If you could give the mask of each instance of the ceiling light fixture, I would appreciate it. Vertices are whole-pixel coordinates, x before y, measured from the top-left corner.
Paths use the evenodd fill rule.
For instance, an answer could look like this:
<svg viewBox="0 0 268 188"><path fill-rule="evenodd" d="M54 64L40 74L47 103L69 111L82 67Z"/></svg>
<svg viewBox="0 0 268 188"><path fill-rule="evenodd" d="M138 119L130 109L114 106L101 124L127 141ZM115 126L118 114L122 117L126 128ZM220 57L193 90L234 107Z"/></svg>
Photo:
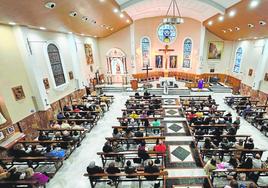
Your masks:
<svg viewBox="0 0 268 188"><path fill-rule="evenodd" d="M227 29L231 32L233 31L231 28Z"/></svg>
<svg viewBox="0 0 268 188"><path fill-rule="evenodd" d="M239 27L235 27L235 30L238 31L241 29Z"/></svg>
<svg viewBox="0 0 268 188"><path fill-rule="evenodd" d="M69 14L69 16L73 17L77 16L77 12L73 11L72 10Z"/></svg>
<svg viewBox="0 0 268 188"><path fill-rule="evenodd" d="M208 24L209 25L211 26L213 23L213 21L209 21Z"/></svg>
<svg viewBox="0 0 268 188"><path fill-rule="evenodd" d="M113 10L114 13L118 13L120 11L116 8L114 9Z"/></svg>
<svg viewBox="0 0 268 188"><path fill-rule="evenodd" d="M46 30L46 28L44 27L39 27L40 30Z"/></svg>
<svg viewBox="0 0 268 188"><path fill-rule="evenodd" d="M238 41L241 41L243 39L239 38Z"/></svg>
<svg viewBox="0 0 268 188"><path fill-rule="evenodd" d="M254 40L258 39L258 37L254 37Z"/></svg>
<svg viewBox="0 0 268 188"><path fill-rule="evenodd" d="M260 1L258 0L253 0L251 1L249 6L251 7L249 8L253 8L252 9L257 7L259 5Z"/></svg>
<svg viewBox="0 0 268 188"><path fill-rule="evenodd" d="M224 16L222 15L218 17L219 22L220 21L223 21L224 20Z"/></svg>
<svg viewBox="0 0 268 188"><path fill-rule="evenodd" d="M16 25L16 23L14 22L10 22L7 24L12 25Z"/></svg>
<svg viewBox="0 0 268 188"><path fill-rule="evenodd" d="M82 34L81 32L81 36L84 36L83 32Z"/></svg>
<svg viewBox="0 0 268 188"><path fill-rule="evenodd" d="M234 17L236 13L236 11L235 10L231 10L229 13L229 15L230 17Z"/></svg>
<svg viewBox="0 0 268 188"><path fill-rule="evenodd" d="M255 26L252 24L248 24L249 29L250 28L253 28Z"/></svg>
<svg viewBox="0 0 268 188"><path fill-rule="evenodd" d="M258 22L260 23L259 24L263 26L266 25L266 22L262 20Z"/></svg>
<svg viewBox="0 0 268 188"><path fill-rule="evenodd" d="M125 21L128 23L130 23L130 20L128 19Z"/></svg>
<svg viewBox="0 0 268 188"><path fill-rule="evenodd" d="M87 21L88 19L88 17L84 16L82 18L83 21Z"/></svg>
<svg viewBox="0 0 268 188"><path fill-rule="evenodd" d="M124 16L124 14L122 12L120 15L120 18L123 18Z"/></svg>
<svg viewBox="0 0 268 188"><path fill-rule="evenodd" d="M181 15L177 1L178 0L171 0L171 2L167 11L165 18L163 19L163 23L168 24L180 24L184 23L184 20ZM170 12L172 13L170 16Z"/></svg>
<svg viewBox="0 0 268 188"><path fill-rule="evenodd" d="M225 32L226 34L226 30L222 30L224 34Z"/></svg>
<svg viewBox="0 0 268 188"><path fill-rule="evenodd" d="M72 32L67 32L70 34L72 34Z"/></svg>
<svg viewBox="0 0 268 188"><path fill-rule="evenodd" d="M115 29L113 28L109 29L112 31Z"/></svg>
<svg viewBox="0 0 268 188"><path fill-rule="evenodd" d="M52 9L56 7L56 3L52 2L47 2L45 5L46 8L51 9Z"/></svg>

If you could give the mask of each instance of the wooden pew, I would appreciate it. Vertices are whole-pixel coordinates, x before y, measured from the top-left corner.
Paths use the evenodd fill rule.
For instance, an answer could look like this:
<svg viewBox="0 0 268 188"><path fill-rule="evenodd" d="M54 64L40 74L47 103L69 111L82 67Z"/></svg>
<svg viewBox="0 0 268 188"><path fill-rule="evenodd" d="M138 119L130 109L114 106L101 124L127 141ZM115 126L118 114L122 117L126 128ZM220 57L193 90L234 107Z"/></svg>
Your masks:
<svg viewBox="0 0 268 188"><path fill-rule="evenodd" d="M139 118L141 117L135 119L138 120L143 120L147 119L148 121L152 121L156 119L159 120L165 119L161 116L159 117L153 117ZM120 120L128 119L132 119L129 117L119 117L117 118L120 122Z"/></svg>
<svg viewBox="0 0 268 188"><path fill-rule="evenodd" d="M125 161L130 160L134 160L132 159L138 158L138 150L127 150L129 151L117 152L112 152L106 153L102 152L98 152L97 155L100 155L102 160L102 164L104 168L108 160L113 160L117 157L120 157L122 161L122 167L124 167ZM148 153L151 159L158 159L160 158L162 163L162 167L164 167L165 158L165 153L157 152L153 151L149 151L146 153Z"/></svg>
<svg viewBox="0 0 268 188"><path fill-rule="evenodd" d="M10 180L0 180L0 187L4 188L7 187L15 187L26 186L30 188L38 188L40 185L38 181L36 180L30 179L27 179L23 180L18 180L14 181Z"/></svg>
<svg viewBox="0 0 268 188"><path fill-rule="evenodd" d="M216 138L214 137L219 138L226 138L224 137L229 138L234 138L232 137L239 138L245 138L244 142L245 144L250 136L251 138L251 135L222 135L218 136L212 135L194 135L194 136L196 139L197 144L199 142L204 142L204 140L199 139L202 138Z"/></svg>
<svg viewBox="0 0 268 188"><path fill-rule="evenodd" d="M119 138L109 137L104 138L109 141L117 141L124 142L124 140L127 145L128 141L138 141L145 140L146 142L146 144L155 144L155 142L148 142L148 140L157 140L157 139L161 140L165 140L165 136L150 136L146 137L133 137L129 138L123 137Z"/></svg>
<svg viewBox="0 0 268 188"><path fill-rule="evenodd" d="M57 119L57 121L64 121L65 120L69 122L67 123L71 123L73 121L77 123L75 124L79 124L77 125L84 123L84 122L88 122L91 126L90 128L92 129L95 124L96 126L97 121L96 118L90 119L68 119L64 118L66 119Z"/></svg>
<svg viewBox="0 0 268 188"><path fill-rule="evenodd" d="M95 187L97 183L102 182L107 182L109 181L108 176L111 176L118 177L117 181L116 179L115 187L118 188L120 182L128 182L135 181L139 183L139 188L143 187L142 186L142 182L145 181L151 181L145 179L145 176L158 176L157 181L162 181L164 185L165 178L168 174L167 171L162 171L158 173L149 173L139 172L131 174L127 174L123 172L116 174L111 174L103 173L91 175L87 174L84 174L84 176L89 178L91 186L93 188ZM126 178L126 176L131 176L136 178ZM101 177L100 179L96 179L93 177Z"/></svg>
<svg viewBox="0 0 268 188"><path fill-rule="evenodd" d="M183 112L196 112L194 113L199 112L204 112L202 113L206 112L209 113L212 111L208 110L186 110ZM225 110L218 110L214 111L214 113L223 113L227 111Z"/></svg>
<svg viewBox="0 0 268 188"><path fill-rule="evenodd" d="M124 126L112 126L112 128L116 128L120 130L123 130L129 128L133 129L137 129L139 128L141 130L145 130L145 135L149 134L148 133L148 128L149 130L152 129L150 130L155 129L160 129L160 135L164 135L165 126L157 126L159 127L150 126L146 127L142 126L134 126L130 127Z"/></svg>
<svg viewBox="0 0 268 188"><path fill-rule="evenodd" d="M223 155L227 153L227 154L232 155L233 153L240 152L245 155L252 154L258 154L256 153L260 154L261 157L263 153L264 152L267 150L257 149L258 148L252 149L239 149L231 148L227 150L221 149L223 148L215 149L206 149L200 148L200 153L202 157L203 161L206 154L211 153L215 154L213 155L218 155L223 154Z"/></svg>

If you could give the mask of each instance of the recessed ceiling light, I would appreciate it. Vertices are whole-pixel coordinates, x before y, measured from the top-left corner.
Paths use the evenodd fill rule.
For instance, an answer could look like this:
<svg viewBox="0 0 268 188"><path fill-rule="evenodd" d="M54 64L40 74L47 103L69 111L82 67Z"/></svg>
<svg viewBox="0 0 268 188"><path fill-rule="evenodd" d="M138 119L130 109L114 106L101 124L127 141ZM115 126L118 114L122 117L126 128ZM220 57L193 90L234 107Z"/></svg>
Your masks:
<svg viewBox="0 0 268 188"><path fill-rule="evenodd" d="M46 28L44 27L39 27L40 30L46 30Z"/></svg>
<svg viewBox="0 0 268 188"><path fill-rule="evenodd" d="M67 32L70 34L72 34L72 32Z"/></svg>
<svg viewBox="0 0 268 188"><path fill-rule="evenodd" d="M106 27L107 31L110 27L108 26Z"/></svg>
<svg viewBox="0 0 268 188"><path fill-rule="evenodd" d="M113 28L109 29L112 31L115 29Z"/></svg>
<svg viewBox="0 0 268 188"><path fill-rule="evenodd" d="M235 27L235 30L238 31L241 29L239 27Z"/></svg>
<svg viewBox="0 0 268 188"><path fill-rule="evenodd" d="M266 25L266 22L262 20L258 22L260 23L259 24L263 26Z"/></svg>
<svg viewBox="0 0 268 188"><path fill-rule="evenodd" d="M237 11L233 10L229 12L229 16L232 17L234 17L236 13L236 12Z"/></svg>
<svg viewBox="0 0 268 188"><path fill-rule="evenodd" d="M130 23L130 20L128 19L125 21L128 23Z"/></svg>
<svg viewBox="0 0 268 188"><path fill-rule="evenodd" d="M116 8L114 8L113 11L114 13L118 13L120 11Z"/></svg>
<svg viewBox="0 0 268 188"><path fill-rule="evenodd" d="M73 11L72 10L69 14L69 16L73 17L77 16L77 12Z"/></svg>
<svg viewBox="0 0 268 188"><path fill-rule="evenodd" d="M88 17L84 16L82 18L83 21L87 21L88 19Z"/></svg>
<svg viewBox="0 0 268 188"><path fill-rule="evenodd" d="M123 18L124 16L124 14L122 12L120 15L120 18Z"/></svg>
<svg viewBox="0 0 268 188"><path fill-rule="evenodd" d="M237 40L241 41L243 39L240 38Z"/></svg>
<svg viewBox="0 0 268 188"><path fill-rule="evenodd" d="M213 23L213 21L209 21L208 24L209 25L211 26Z"/></svg>
<svg viewBox="0 0 268 188"><path fill-rule="evenodd" d="M105 0L98 0L101 2L105 2Z"/></svg>
<svg viewBox="0 0 268 188"><path fill-rule="evenodd" d="M16 25L16 23L14 22L10 22L7 24L12 25Z"/></svg>
<svg viewBox="0 0 268 188"><path fill-rule="evenodd" d="M218 17L219 22L220 21L223 21L224 20L224 16L222 15Z"/></svg>
<svg viewBox="0 0 268 188"><path fill-rule="evenodd" d="M226 30L222 30L224 34L225 32L226 34Z"/></svg>
<svg viewBox="0 0 268 188"><path fill-rule="evenodd" d="M47 2L45 5L46 8L51 9L52 9L56 7L56 3L52 2Z"/></svg>
<svg viewBox="0 0 268 188"><path fill-rule="evenodd" d="M249 8L254 8L258 6L260 2L259 0L253 0L251 1L249 6L251 7Z"/></svg>
<svg viewBox="0 0 268 188"><path fill-rule="evenodd" d="M233 31L231 28L227 29L231 32Z"/></svg>
<svg viewBox="0 0 268 188"><path fill-rule="evenodd" d="M81 32L81 36L84 36L83 32L82 34Z"/></svg>
<svg viewBox="0 0 268 188"><path fill-rule="evenodd" d="M253 28L255 26L252 24L248 24L249 29L250 28Z"/></svg>
<svg viewBox="0 0 268 188"><path fill-rule="evenodd" d="M104 27L105 27L105 24L103 24L99 26Z"/></svg>
<svg viewBox="0 0 268 188"><path fill-rule="evenodd" d="M254 37L254 40L258 39L258 37Z"/></svg>
<svg viewBox="0 0 268 188"><path fill-rule="evenodd" d="M96 34L94 37L97 38Z"/></svg>

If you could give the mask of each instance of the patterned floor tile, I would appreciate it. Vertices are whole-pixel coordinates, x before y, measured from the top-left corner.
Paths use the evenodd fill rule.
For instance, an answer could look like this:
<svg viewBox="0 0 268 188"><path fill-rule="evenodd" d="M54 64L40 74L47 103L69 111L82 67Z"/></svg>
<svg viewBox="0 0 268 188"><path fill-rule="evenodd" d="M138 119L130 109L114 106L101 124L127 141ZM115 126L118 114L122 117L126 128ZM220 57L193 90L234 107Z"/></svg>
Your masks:
<svg viewBox="0 0 268 188"><path fill-rule="evenodd" d="M165 114L174 116L176 115L180 115L179 114L178 110L168 109L164 111L167 113Z"/></svg>
<svg viewBox="0 0 268 188"><path fill-rule="evenodd" d="M170 145L170 152L171 162L194 162L193 156L192 156L190 147L187 145Z"/></svg>
<svg viewBox="0 0 268 188"><path fill-rule="evenodd" d="M182 123L166 123L166 125L168 129L167 128L167 133L185 133L185 131Z"/></svg>

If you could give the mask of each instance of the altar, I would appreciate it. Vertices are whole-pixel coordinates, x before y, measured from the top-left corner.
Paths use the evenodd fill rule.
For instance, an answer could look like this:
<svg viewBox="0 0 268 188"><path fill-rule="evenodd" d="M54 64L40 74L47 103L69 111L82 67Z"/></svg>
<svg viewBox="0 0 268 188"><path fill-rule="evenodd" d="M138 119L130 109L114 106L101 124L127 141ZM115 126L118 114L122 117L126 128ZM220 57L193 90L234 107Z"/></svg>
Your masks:
<svg viewBox="0 0 268 188"><path fill-rule="evenodd" d="M167 86L170 88L174 88L175 86L176 81L175 77L160 77L159 80L160 83L160 87L164 87L164 83L167 82Z"/></svg>

